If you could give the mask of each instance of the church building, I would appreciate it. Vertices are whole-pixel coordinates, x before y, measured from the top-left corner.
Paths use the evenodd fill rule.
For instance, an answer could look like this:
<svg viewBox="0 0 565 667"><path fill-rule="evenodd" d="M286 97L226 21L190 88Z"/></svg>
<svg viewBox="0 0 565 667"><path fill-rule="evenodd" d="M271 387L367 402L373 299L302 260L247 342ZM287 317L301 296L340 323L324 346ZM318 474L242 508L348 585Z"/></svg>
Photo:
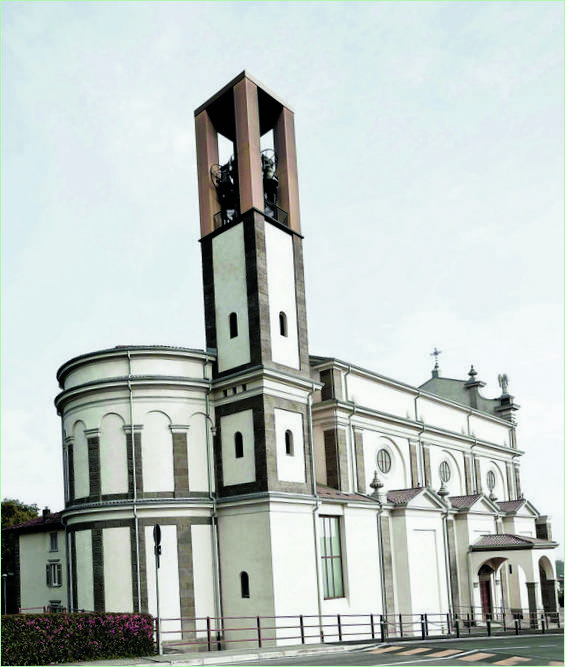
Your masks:
<svg viewBox="0 0 565 667"><path fill-rule="evenodd" d="M181 637L204 624L206 617L227 617L367 614L474 613L482 618L498 610L556 611L555 559L549 519L529 502L522 491L514 400L502 375L500 397L488 398L473 366L464 380L443 378L437 362L425 384L413 387L342 359L312 355L308 343L302 240L309 227L300 217L293 112L279 97L244 71L195 110L197 160L206 339L206 350L155 345L119 346L82 355L66 362L56 374L61 390L54 403L62 420L65 505L60 517L66 568L61 574L69 609L157 612L153 530L160 525L159 613ZM232 157L220 164L219 141L232 147ZM21 534L20 553L26 548Z"/></svg>

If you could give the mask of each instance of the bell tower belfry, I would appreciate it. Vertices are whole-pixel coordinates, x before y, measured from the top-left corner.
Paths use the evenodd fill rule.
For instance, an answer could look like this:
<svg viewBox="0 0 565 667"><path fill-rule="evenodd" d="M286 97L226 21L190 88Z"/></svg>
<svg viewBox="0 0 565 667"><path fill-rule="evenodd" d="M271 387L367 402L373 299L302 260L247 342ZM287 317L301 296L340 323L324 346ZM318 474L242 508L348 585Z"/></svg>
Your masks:
<svg viewBox="0 0 565 667"><path fill-rule="evenodd" d="M307 425L307 400L315 385L310 378L309 369L304 280L293 112L275 95L244 71L195 111L198 180L207 349L217 350L214 374L217 438L216 457L220 496L271 490L311 493L310 465L311 447ZM231 156L220 158L219 140L231 150ZM266 136L272 137L272 145L262 150L262 140Z"/></svg>

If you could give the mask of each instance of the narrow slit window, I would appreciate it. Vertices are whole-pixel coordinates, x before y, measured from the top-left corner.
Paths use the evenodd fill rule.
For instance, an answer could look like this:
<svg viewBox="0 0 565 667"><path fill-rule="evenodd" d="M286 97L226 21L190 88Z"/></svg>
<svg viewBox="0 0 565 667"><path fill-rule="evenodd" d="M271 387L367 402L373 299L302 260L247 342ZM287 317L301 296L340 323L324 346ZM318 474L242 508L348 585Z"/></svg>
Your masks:
<svg viewBox="0 0 565 667"><path fill-rule="evenodd" d="M238 326L237 313L233 312L229 314L229 322L230 338L234 338L238 336Z"/></svg>
<svg viewBox="0 0 565 667"><path fill-rule="evenodd" d="M287 318L286 314L282 311L279 314L279 321L280 335L288 338Z"/></svg>
<svg viewBox="0 0 565 667"><path fill-rule="evenodd" d="M286 454L290 456L294 456L294 448L293 435L291 431L286 429L285 434L285 450Z"/></svg>
<svg viewBox="0 0 565 667"><path fill-rule="evenodd" d="M248 573L244 571L240 572L241 594L241 598L250 598L249 577Z"/></svg>
<svg viewBox="0 0 565 667"><path fill-rule="evenodd" d="M236 432L234 437L235 445L235 458L243 458L244 454L243 445L243 437L241 432Z"/></svg>

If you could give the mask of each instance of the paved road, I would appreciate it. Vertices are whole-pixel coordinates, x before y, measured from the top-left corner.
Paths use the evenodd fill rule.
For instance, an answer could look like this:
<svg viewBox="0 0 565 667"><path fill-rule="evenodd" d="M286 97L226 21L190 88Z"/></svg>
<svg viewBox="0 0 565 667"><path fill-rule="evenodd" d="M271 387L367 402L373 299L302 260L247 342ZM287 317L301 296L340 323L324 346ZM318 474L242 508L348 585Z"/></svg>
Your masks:
<svg viewBox="0 0 565 667"><path fill-rule="evenodd" d="M519 665L525 667L559 665L563 665L563 635L545 635L513 636L486 638L419 642L402 642L386 644L378 643L348 652L328 653L312 656L299 656L295 658L282 658L251 662L239 662L240 665L300 665L307 666L330 665L354 666L375 665L458 665Z"/></svg>

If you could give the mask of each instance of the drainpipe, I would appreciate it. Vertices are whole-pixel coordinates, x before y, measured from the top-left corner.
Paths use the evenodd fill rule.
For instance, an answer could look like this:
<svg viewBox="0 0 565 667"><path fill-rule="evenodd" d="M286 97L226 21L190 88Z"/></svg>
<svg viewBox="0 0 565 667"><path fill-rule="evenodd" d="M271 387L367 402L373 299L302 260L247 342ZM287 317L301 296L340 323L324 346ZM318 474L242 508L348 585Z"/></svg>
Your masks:
<svg viewBox="0 0 565 667"><path fill-rule="evenodd" d="M313 426L312 409L312 399L314 388L308 393L307 402L307 409L308 429L311 448L311 468L312 492L315 499L315 503L312 514L313 523L314 543L316 571L317 595L319 624L323 638L322 613L322 596L321 573L321 563L319 555L319 544L318 523L317 518L320 506L320 500L317 492L316 483L315 455L314 448Z"/></svg>
<svg viewBox="0 0 565 667"><path fill-rule="evenodd" d="M359 492L359 488L357 474L357 466L355 450L355 444L354 433L352 424L352 420L355 415L356 411L356 405L353 401L353 410L349 416L349 434L351 454L351 459L352 463L351 467L353 476L351 489L352 488L355 492Z"/></svg>
<svg viewBox="0 0 565 667"><path fill-rule="evenodd" d="M382 514L383 508L382 503L379 502L377 512L377 528L379 547L379 566L381 589L381 603L384 617L386 617L388 612L387 607L386 592L385 588L386 584L384 572L384 556L383 549L382 526Z"/></svg>
<svg viewBox="0 0 565 667"><path fill-rule="evenodd" d="M67 526L63 514L60 519L64 527L65 556L66 562L66 570L68 586L67 587L67 609L72 611L72 590L74 583L72 580L72 569L70 561L71 552L70 545L70 536L67 531ZM64 427L63 416L61 413L61 433L63 449L63 475L64 479L65 507L70 496L68 466L68 443L66 443L65 432Z"/></svg>
<svg viewBox="0 0 565 667"><path fill-rule="evenodd" d="M448 610L451 615L453 615L453 596L451 575L450 568L451 565L449 548L448 519L449 513L447 509L442 515L444 549L445 558L446 579L448 598Z"/></svg>
<svg viewBox="0 0 565 667"><path fill-rule="evenodd" d="M137 513L137 490L136 467L136 455L133 412L133 391L131 383L132 373L132 368L131 355L129 349L127 350L128 364L128 375L129 407L131 430L132 462L133 503L134 528L135 542L136 566L136 579L138 595L138 613L141 613L142 608L141 599L140 557L139 536L139 519Z"/></svg>
<svg viewBox="0 0 565 667"><path fill-rule="evenodd" d="M474 618L473 613L473 605L474 601L473 594L473 580L472 582L473 577L471 569L471 561L470 557L471 553L468 549L467 554L467 561L468 577L469 599L469 605L471 613L471 617Z"/></svg>
<svg viewBox="0 0 565 667"><path fill-rule="evenodd" d="M222 619L222 607L220 581L219 558L219 539L217 523L217 508L216 493L212 490L213 474L213 463L212 444L210 440L210 432L212 428L213 421L210 415L210 396L212 389L212 383L211 379L207 377L207 366L209 359L207 352L203 368L203 378L208 381L208 387L205 398L206 422L206 441L207 463L209 497L212 503L212 546L214 577L214 587L216 614L219 619Z"/></svg>
<svg viewBox="0 0 565 667"><path fill-rule="evenodd" d="M351 479L350 486L350 490L357 490L357 479L356 475L357 473L355 456L354 455L354 446L352 426L351 420L356 410L356 408L354 401L353 412L349 417L349 439L348 466L350 478ZM349 404L349 396L347 384L347 379L351 371L351 365L348 365L348 369L344 375L344 385L345 399Z"/></svg>

